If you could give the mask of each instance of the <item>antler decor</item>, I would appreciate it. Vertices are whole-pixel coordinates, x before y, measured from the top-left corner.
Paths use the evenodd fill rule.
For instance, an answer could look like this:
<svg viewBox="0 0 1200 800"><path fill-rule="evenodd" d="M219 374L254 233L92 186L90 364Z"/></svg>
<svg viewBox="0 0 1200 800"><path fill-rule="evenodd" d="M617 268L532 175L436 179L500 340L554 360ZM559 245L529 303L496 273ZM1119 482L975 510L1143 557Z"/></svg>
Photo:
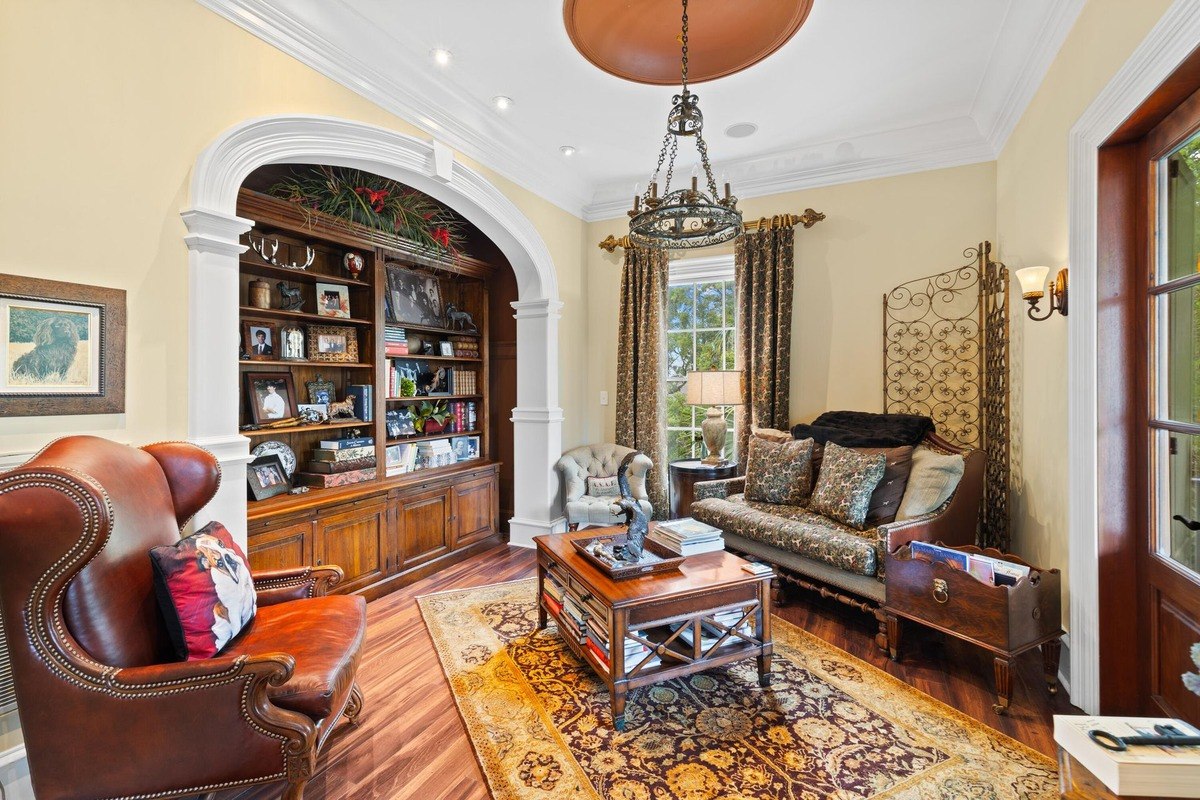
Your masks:
<svg viewBox="0 0 1200 800"><path fill-rule="evenodd" d="M278 267L295 270L304 270L311 266L315 259L315 250L310 246L306 246L306 260L304 264L293 262L289 264L281 263L275 258L281 244L277 238L272 241L269 255L267 251L267 239L262 235L256 244L253 235L248 236L251 247L265 262Z"/></svg>
<svg viewBox="0 0 1200 800"><path fill-rule="evenodd" d="M811 208L806 208L803 214L783 214L744 223L743 228L746 232L764 228L771 229L801 225L807 229L826 219L826 215ZM629 236L616 237L611 234L597 245L602 249L612 253L618 248L626 248L630 246Z"/></svg>

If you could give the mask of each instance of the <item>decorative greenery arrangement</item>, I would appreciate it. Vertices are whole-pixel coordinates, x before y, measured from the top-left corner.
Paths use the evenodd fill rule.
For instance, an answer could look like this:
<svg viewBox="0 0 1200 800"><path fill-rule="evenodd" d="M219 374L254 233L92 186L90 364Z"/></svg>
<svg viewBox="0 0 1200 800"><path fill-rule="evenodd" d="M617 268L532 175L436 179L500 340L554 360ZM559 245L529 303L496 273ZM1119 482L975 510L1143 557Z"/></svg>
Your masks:
<svg viewBox="0 0 1200 800"><path fill-rule="evenodd" d="M1200 674L1191 672L1184 673L1182 677L1185 687L1195 694L1200 695ZM1191 646L1190 651L1190 656L1199 671L1200 669L1200 643L1196 643Z"/></svg>
<svg viewBox="0 0 1200 800"><path fill-rule="evenodd" d="M295 171L292 176L277 183L269 189L271 194L297 204L311 220L311 212L317 211L350 223L355 223L407 239L421 247L439 254L455 255L461 243L461 221L450 211L423 193L392 180L359 170L325 166L314 166Z"/></svg>
<svg viewBox="0 0 1200 800"><path fill-rule="evenodd" d="M444 402L440 401L435 403L423 401L414 415L414 428L421 433L425 433L426 422L431 419L440 426L444 426L451 416L449 411Z"/></svg>
<svg viewBox="0 0 1200 800"><path fill-rule="evenodd" d="M413 379L406 377L401 377L400 382L400 397L414 397L416 394L416 384Z"/></svg>

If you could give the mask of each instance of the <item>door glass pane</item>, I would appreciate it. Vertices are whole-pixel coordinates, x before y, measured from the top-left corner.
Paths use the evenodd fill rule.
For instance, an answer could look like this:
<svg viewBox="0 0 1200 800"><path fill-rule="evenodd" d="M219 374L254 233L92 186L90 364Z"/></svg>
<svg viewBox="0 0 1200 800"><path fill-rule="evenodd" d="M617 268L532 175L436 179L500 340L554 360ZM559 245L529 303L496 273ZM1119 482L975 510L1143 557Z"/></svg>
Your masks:
<svg viewBox="0 0 1200 800"><path fill-rule="evenodd" d="M1160 554L1195 572L1200 572L1200 532L1191 528L1200 528L1200 436L1157 430L1155 439L1160 480L1158 491L1160 499L1159 546Z"/></svg>
<svg viewBox="0 0 1200 800"><path fill-rule="evenodd" d="M1160 348L1165 349L1164 360L1159 366L1160 419L1165 411L1167 418L1173 421L1189 423L1200 423L1200 337L1200 287L1191 287L1174 291L1161 296L1158 301L1160 317Z"/></svg>
<svg viewBox="0 0 1200 800"><path fill-rule="evenodd" d="M1197 271L1200 254L1200 235L1197 230L1197 203L1200 198L1197 176L1200 172L1200 135L1197 135L1164 160L1162 186L1165 196L1164 218L1165 239L1162 244L1164 258L1160 259L1158 283L1193 274Z"/></svg>

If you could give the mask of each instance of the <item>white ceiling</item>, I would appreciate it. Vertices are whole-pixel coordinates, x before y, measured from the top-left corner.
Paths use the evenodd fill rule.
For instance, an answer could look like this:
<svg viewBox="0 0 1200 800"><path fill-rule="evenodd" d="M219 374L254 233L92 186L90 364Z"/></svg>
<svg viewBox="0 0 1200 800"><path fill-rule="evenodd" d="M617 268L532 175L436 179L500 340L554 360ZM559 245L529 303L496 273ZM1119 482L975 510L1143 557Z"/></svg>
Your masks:
<svg viewBox="0 0 1200 800"><path fill-rule="evenodd" d="M797 36L775 54L739 74L693 87L700 97L713 167L743 197L995 159L1082 7L1081 0L818 0ZM562 22L562 0L197 0L266 41L425 130L429 134L589 221L624 215L637 182L645 183L657 157L674 88L639 85L610 76L584 60L570 44ZM723 130L737 121L757 123L759 132L743 140L728 137ZM684 140L679 149L685 178L695 160L694 147ZM429 53L441 47L454 53L449 67L437 67ZM490 103L496 94L511 97L516 103L504 113ZM570 159L559 154L563 144L578 148ZM692 3L691 14L702 14L706 0Z"/></svg>

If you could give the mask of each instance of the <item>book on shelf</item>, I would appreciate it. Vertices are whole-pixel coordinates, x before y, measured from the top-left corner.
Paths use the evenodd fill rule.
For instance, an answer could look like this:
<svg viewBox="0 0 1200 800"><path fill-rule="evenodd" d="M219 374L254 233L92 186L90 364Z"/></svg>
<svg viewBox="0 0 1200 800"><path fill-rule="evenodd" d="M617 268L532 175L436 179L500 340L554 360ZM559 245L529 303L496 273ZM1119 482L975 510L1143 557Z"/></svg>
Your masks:
<svg viewBox="0 0 1200 800"><path fill-rule="evenodd" d="M1167 798L1197 797L1197 789L1200 785L1200 746L1172 747L1145 745L1129 745L1127 749L1119 752L1106 749L1092 741L1088 734L1093 730L1101 730L1121 738L1145 735L1161 735L1163 726L1169 726L1183 736L1200 736L1200 729L1178 719L1135 717L1104 717L1069 715L1054 715L1054 741L1116 795Z"/></svg>
<svg viewBox="0 0 1200 800"><path fill-rule="evenodd" d="M415 468L417 452L417 447L415 443L396 443L388 446L385 451L385 474L389 477L396 475L412 472Z"/></svg>
<svg viewBox="0 0 1200 800"><path fill-rule="evenodd" d="M748 634L753 631L753 616L749 617L743 624L738 625L743 615L743 610L733 609L712 615L713 620L723 626ZM726 635L725 631L706 620L701 624L701 649L711 648ZM672 629L683 628L678 637L680 641L691 646L694 640L694 631L691 623L681 625L673 625ZM721 646L744 643L744 641L738 637L730 634Z"/></svg>
<svg viewBox="0 0 1200 800"><path fill-rule="evenodd" d="M317 473L330 474L360 470L376 466L376 459L373 455L369 457L359 458L343 461L310 461L307 465L307 471Z"/></svg>
<svg viewBox="0 0 1200 800"><path fill-rule="evenodd" d="M355 416L364 422L372 422L374 409L373 386L369 384L353 384L346 387L346 397L352 400Z"/></svg>
<svg viewBox="0 0 1200 800"><path fill-rule="evenodd" d="M338 449L314 448L312 452L312 460L317 461L340 462L369 457L373 458L375 453L373 444L372 446L342 448Z"/></svg>
<svg viewBox="0 0 1200 800"><path fill-rule="evenodd" d="M1030 567L1020 564L979 554L968 553L963 551L919 541L915 541L910 544L911 557L935 563L944 563L961 570L967 572L982 582L993 585L1014 585L1030 573Z"/></svg>
<svg viewBox="0 0 1200 800"><path fill-rule="evenodd" d="M363 469L329 474L322 473L304 472L297 473L300 482L304 485L316 488L328 488L355 484L360 482L374 480L377 473L375 466Z"/></svg>
<svg viewBox="0 0 1200 800"><path fill-rule="evenodd" d="M371 446L374 445L374 437L355 437L353 438L348 438L329 440L323 440L319 442L318 446L325 449L337 450L350 448Z"/></svg>

